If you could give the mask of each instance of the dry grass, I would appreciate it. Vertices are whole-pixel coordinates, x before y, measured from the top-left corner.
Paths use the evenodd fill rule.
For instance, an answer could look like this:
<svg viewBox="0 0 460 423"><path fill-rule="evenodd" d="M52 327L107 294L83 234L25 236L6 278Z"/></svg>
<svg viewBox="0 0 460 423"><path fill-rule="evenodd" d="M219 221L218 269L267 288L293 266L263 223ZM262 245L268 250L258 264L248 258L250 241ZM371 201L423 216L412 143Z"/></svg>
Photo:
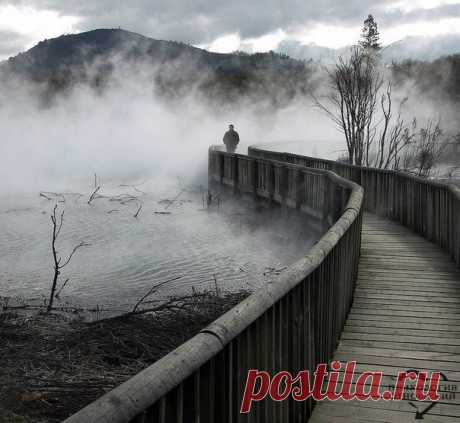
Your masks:
<svg viewBox="0 0 460 423"><path fill-rule="evenodd" d="M188 339L247 296L246 292L218 295L202 293L179 299L176 307L169 307L155 314L127 315L91 323L87 323L56 314L39 314L27 317L10 313L0 314L0 353L2 360L0 371L0 422L57 422L65 418L162 357Z"/></svg>

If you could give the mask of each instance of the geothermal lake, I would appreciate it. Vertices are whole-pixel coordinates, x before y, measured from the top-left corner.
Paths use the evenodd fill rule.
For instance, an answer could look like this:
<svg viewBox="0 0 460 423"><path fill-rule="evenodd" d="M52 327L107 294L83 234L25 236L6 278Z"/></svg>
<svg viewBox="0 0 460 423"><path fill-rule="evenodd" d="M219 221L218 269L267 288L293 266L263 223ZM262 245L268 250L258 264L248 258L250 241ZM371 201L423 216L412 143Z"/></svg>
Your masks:
<svg viewBox="0 0 460 423"><path fill-rule="evenodd" d="M29 299L40 299L48 296L53 273L51 249L51 213L56 200L60 211L65 210L63 229L57 243L57 250L65 259L75 245L82 241L92 245L78 250L70 263L62 272L60 282L70 279L61 295L61 301L84 307L104 307L115 313L130 309L153 285L177 277L181 278L163 286L151 299L160 299L172 295L190 294L192 290L215 289L214 274L220 289L231 290L244 289L253 290L263 285L281 269L303 256L321 235L319 227L307 223L305 217L283 219L271 210L256 210L252 202L223 201L218 209L215 205L210 211L203 207L203 193L198 189L178 189L163 194L141 193L137 187L118 187L99 191L105 198L98 198L88 205L89 189L81 197L71 194L46 200L37 193L4 198L0 210L0 296L17 296ZM122 203L114 199L137 197ZM138 218L133 216L142 204Z"/></svg>

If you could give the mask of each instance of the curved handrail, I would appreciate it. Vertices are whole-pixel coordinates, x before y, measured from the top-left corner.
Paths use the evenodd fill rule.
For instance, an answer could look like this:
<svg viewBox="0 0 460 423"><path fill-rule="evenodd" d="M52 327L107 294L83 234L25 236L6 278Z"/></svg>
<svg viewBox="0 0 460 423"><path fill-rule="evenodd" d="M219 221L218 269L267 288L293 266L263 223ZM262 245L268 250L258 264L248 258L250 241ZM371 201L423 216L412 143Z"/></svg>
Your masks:
<svg viewBox="0 0 460 423"><path fill-rule="evenodd" d="M421 183L428 184L439 187L448 187L460 196L460 189L454 185L427 179L414 175L400 171L388 169L384 169L354 165L329 159L325 159L285 152L279 152L268 150L253 145L248 147L248 154L251 156L255 156L262 155L268 158L272 153L273 155L270 160L276 160L284 162L292 163L292 158L305 161L306 160L327 165L338 168L345 168L359 171L366 170L382 174L403 176L411 180Z"/></svg>
<svg viewBox="0 0 460 423"><path fill-rule="evenodd" d="M256 196L263 176L251 179L252 187L248 185L247 175L269 166L271 197L275 198L278 190L281 203L289 197L281 194L282 187L291 176L307 178L322 178L330 187L341 192L340 216L304 258L298 261L277 279L267 284L211 324L194 337L163 358L66 420L67 423L123 423L133 421L143 421L144 416L156 416L160 422L183 421L183 413L191 408L201 423L214 422L220 416L231 422L238 409L238 399L232 394L241 390L242 378L249 368L262 366L269 353L285 369L295 363L280 351L269 352L271 343L292 346L290 354L302 349L306 353L297 355L295 367L312 366L320 359L330 359L350 306L356 277L360 246L363 191L360 186L327 170L307 169L303 166L226 153L210 148L210 177L234 188L251 188ZM218 376L228 393L218 401L211 387ZM304 331L305 337L292 336L293 327ZM280 330L266 336L261 334L276 328ZM322 314L329 316L327 329ZM330 290L333 298L327 299L326 290ZM210 399L200 406L203 396ZM324 201L323 206L328 207L332 204ZM268 345L262 352L261 343ZM237 168L250 172L237 172ZM280 329L287 325L285 331Z"/></svg>
<svg viewBox="0 0 460 423"><path fill-rule="evenodd" d="M453 185L425 179L399 171L362 167L334 161L298 155L290 153L265 150L256 146L252 146L247 149L250 156L284 161L291 163L298 163L315 168L328 169L359 184L364 188L365 194L364 209L396 221L409 228L448 251L456 263L460 266L460 189Z"/></svg>

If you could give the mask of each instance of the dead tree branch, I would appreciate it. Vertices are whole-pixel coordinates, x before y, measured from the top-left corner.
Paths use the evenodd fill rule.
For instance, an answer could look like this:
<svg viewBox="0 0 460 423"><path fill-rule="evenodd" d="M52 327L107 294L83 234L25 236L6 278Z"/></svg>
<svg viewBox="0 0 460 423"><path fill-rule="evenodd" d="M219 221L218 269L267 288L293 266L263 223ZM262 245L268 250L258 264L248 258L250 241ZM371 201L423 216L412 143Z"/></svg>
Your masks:
<svg viewBox="0 0 460 423"><path fill-rule="evenodd" d="M99 191L101 187L99 185L93 192L89 198L88 203L88 204L92 204L90 203L95 199L97 194Z"/></svg>
<svg viewBox="0 0 460 423"><path fill-rule="evenodd" d="M184 276L178 276L159 283L152 286L150 290L139 300L138 301L133 308L131 313L135 313L137 312L139 307L144 301L147 298L154 293L161 287L168 283L175 281L182 278Z"/></svg>
<svg viewBox="0 0 460 423"><path fill-rule="evenodd" d="M139 206L136 213L134 214L134 218L138 218L140 212L142 208L142 204L140 205Z"/></svg>
<svg viewBox="0 0 460 423"><path fill-rule="evenodd" d="M340 59L333 70L328 71L330 83L330 93L322 99L314 97L315 103L339 128L344 133L348 152L348 163L353 164L388 169L397 168L402 151L411 143L413 135L409 127L402 118L401 108L407 99L402 101L399 106L399 112L395 115L391 82L387 83L384 89L384 79L378 68L378 64L375 58L370 56L360 47L355 47L349 59Z"/></svg>
<svg viewBox="0 0 460 423"><path fill-rule="evenodd" d="M54 274L50 294L47 308L47 312L51 312L56 295L56 291L58 288L58 282L61 271L65 266L67 266L78 249L82 247L89 246L90 244L82 242L75 246L67 258L63 261L56 248L56 243L62 229L64 220L64 209L58 216L57 211L58 207L56 203L51 216L51 219L53 227L52 232L52 241L51 245L52 249ZM58 295L68 282L68 278L58 291Z"/></svg>

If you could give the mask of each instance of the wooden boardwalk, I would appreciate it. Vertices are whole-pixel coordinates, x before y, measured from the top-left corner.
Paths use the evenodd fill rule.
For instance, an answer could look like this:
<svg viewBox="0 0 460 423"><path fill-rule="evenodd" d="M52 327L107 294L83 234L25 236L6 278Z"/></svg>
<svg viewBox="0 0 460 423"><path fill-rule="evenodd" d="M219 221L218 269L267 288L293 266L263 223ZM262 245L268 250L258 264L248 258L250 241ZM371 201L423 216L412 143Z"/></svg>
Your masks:
<svg viewBox="0 0 460 423"><path fill-rule="evenodd" d="M367 214L364 218L363 228L362 249L357 286L352 307L334 359L342 361L356 360L358 373L367 370L383 371L385 386L393 385L397 372L412 369L442 371L449 380L443 389L457 389L456 394L451 392L442 394L444 398L423 417L425 422L460 422L460 273L449 256L438 247L402 226L374 215ZM407 401L381 401L360 402L324 401L317 404L310 423L415 422L415 408ZM427 403L416 403L420 410L426 407Z"/></svg>

